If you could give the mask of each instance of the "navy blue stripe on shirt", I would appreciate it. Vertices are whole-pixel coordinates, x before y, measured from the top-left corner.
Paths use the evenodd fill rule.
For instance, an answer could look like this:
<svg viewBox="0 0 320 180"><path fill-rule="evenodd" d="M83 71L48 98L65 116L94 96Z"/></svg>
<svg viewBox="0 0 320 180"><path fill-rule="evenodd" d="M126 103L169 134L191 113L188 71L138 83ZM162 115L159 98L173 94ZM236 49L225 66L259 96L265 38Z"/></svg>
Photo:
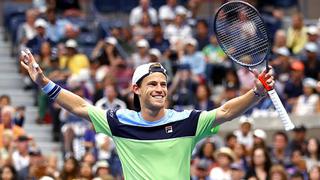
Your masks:
<svg viewBox="0 0 320 180"><path fill-rule="evenodd" d="M118 119L114 110L108 110L106 116L107 116L107 120L113 136L131 139L142 140L159 140L191 136L195 136L199 117L200 115L200 111L192 111L189 117L181 120L157 126L147 127L137 126L125 124L121 123Z"/></svg>

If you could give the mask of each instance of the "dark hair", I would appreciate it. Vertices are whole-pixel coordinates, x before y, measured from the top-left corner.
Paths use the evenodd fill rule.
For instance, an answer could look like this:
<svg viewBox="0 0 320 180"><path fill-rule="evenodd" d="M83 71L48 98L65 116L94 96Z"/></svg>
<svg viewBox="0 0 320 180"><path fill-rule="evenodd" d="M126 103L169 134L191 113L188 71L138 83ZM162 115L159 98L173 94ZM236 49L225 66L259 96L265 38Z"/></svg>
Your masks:
<svg viewBox="0 0 320 180"><path fill-rule="evenodd" d="M263 151L265 160L264 165L264 170L268 173L272 165L271 159L269 153L268 155L268 150L266 148L258 147L252 150L251 159L251 166L253 169L255 165L254 162L254 152L257 150L261 149Z"/></svg>
<svg viewBox="0 0 320 180"><path fill-rule="evenodd" d="M286 133L282 131L278 131L274 133L273 138L274 138L279 135L285 138L286 142L288 142L288 137Z"/></svg>
<svg viewBox="0 0 320 180"><path fill-rule="evenodd" d="M17 172L13 166L9 165L4 165L0 170L0 175L1 173L0 177L1 179L2 173L3 173L5 168L8 168L11 172L13 176L12 180L17 180L18 179Z"/></svg>
<svg viewBox="0 0 320 180"><path fill-rule="evenodd" d="M11 98L7 95L5 94L0 96L0 100L5 99L7 99L10 105L11 103Z"/></svg>
<svg viewBox="0 0 320 180"><path fill-rule="evenodd" d="M78 177L79 173L78 175L79 171L79 163L77 159L73 156L70 156L66 158L65 157L64 164L63 168L61 172L61 178L63 179L74 178ZM67 160L71 160L74 165L74 170L73 168L72 172L66 172L65 169L65 165L66 161L69 161Z"/></svg>
<svg viewBox="0 0 320 180"><path fill-rule="evenodd" d="M228 133L225 138L225 140L226 142L230 140L232 138L238 138L232 133Z"/></svg>
<svg viewBox="0 0 320 180"><path fill-rule="evenodd" d="M205 26L206 28L210 27L208 26L208 22L204 19L201 19L197 20L197 21L196 25L201 24Z"/></svg>
<svg viewBox="0 0 320 180"><path fill-rule="evenodd" d="M320 142L316 137L313 137L309 138L307 142L308 142L307 144L309 144L310 139L311 140L314 139L316 141L317 145L317 155L316 153L317 157L317 160L320 161ZM309 157L312 155L310 153L307 149L306 154L306 156Z"/></svg>

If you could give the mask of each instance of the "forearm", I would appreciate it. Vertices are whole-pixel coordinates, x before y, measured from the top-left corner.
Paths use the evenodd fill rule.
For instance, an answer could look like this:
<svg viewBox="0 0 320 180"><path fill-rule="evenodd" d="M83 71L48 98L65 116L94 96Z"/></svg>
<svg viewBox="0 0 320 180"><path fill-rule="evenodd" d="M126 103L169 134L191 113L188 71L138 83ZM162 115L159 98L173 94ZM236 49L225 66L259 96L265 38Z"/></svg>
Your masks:
<svg viewBox="0 0 320 180"><path fill-rule="evenodd" d="M244 113L262 99L262 97L257 97L254 92L254 90L251 90L241 96L230 100L220 107L219 107L217 111L217 115L215 125L218 125L231 120L239 116Z"/></svg>
<svg viewBox="0 0 320 180"><path fill-rule="evenodd" d="M87 109L90 104L87 102L82 98L75 94L74 94L68 90L62 89L55 101L61 106L67 110L67 111L85 119L90 120L89 117Z"/></svg>
<svg viewBox="0 0 320 180"><path fill-rule="evenodd" d="M89 104L82 98L75 94L74 94L67 90L63 89L61 89L61 90L54 100L62 107L66 109L68 111L78 116L89 120L89 117L87 112L87 108ZM49 79L45 78L44 79L44 80L40 85L42 88L46 86L50 81Z"/></svg>

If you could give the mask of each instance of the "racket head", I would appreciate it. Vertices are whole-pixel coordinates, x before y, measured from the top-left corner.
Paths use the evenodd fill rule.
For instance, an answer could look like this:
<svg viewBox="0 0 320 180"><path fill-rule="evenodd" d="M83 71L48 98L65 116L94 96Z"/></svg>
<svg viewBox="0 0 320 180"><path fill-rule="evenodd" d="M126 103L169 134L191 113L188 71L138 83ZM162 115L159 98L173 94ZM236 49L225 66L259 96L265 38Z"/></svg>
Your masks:
<svg viewBox="0 0 320 180"><path fill-rule="evenodd" d="M271 49L271 46L268 34L262 18L257 10L253 6L248 3L241 1L230 1L230 2L223 4L218 10L215 16L214 21L214 30L219 44L228 57L233 61L243 66L248 67L254 67L259 65L266 60Z"/></svg>

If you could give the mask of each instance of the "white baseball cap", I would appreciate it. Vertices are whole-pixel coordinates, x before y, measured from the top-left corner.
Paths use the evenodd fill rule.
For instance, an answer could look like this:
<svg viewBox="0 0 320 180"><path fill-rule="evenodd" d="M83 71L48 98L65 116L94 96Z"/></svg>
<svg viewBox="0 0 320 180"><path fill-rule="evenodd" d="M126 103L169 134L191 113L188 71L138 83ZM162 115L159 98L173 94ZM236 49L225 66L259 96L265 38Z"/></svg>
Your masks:
<svg viewBox="0 0 320 180"><path fill-rule="evenodd" d="M317 86L317 81L315 79L308 77L309 78L305 78L303 81L303 86L307 87L316 88Z"/></svg>
<svg viewBox="0 0 320 180"><path fill-rule="evenodd" d="M239 121L241 125L242 124L244 123L248 123L252 125L253 125L254 121L253 118L245 116L241 116Z"/></svg>
<svg viewBox="0 0 320 180"><path fill-rule="evenodd" d="M255 136L264 140L265 140L267 136L265 131L261 129L257 129L255 130L254 131L254 136Z"/></svg>
<svg viewBox="0 0 320 180"><path fill-rule="evenodd" d="M317 35L318 34L318 30L317 26L312 25L307 28L307 33L311 35Z"/></svg>
<svg viewBox="0 0 320 180"><path fill-rule="evenodd" d="M65 47L70 48L77 48L78 46L77 42L75 41L77 40L71 39L70 39L66 41L65 46Z"/></svg>
<svg viewBox="0 0 320 180"><path fill-rule="evenodd" d="M158 58L162 57L161 56L161 52L158 50L159 49L153 48L149 50L149 54L152 55L156 56Z"/></svg>
<svg viewBox="0 0 320 180"><path fill-rule="evenodd" d="M288 48L286 47L281 47L277 49L276 48L276 53L279 55L285 56L289 56L290 54L290 52Z"/></svg>
<svg viewBox="0 0 320 180"><path fill-rule="evenodd" d="M140 82L146 77L151 74L155 72L159 72L164 74L167 78L166 69L159 63L147 63L149 64L144 64L137 67L133 74L132 81L132 85L136 85ZM139 98L137 94L134 94L134 105L137 111L140 111L141 108Z"/></svg>
<svg viewBox="0 0 320 180"><path fill-rule="evenodd" d="M308 42L305 46L305 50L306 50L310 52L316 53L318 50L317 44L312 42Z"/></svg>
<svg viewBox="0 0 320 180"><path fill-rule="evenodd" d="M34 24L35 27L38 27L47 28L47 23L44 19L40 18L36 20Z"/></svg>
<svg viewBox="0 0 320 180"><path fill-rule="evenodd" d="M184 40L184 44L187 45L197 46L198 44L197 40L195 38L189 37L191 38L187 38Z"/></svg>
<svg viewBox="0 0 320 180"><path fill-rule="evenodd" d="M138 41L137 40L136 46L139 47L149 48L149 44L147 40L143 39L142 39Z"/></svg>
<svg viewBox="0 0 320 180"><path fill-rule="evenodd" d="M118 42L117 39L111 36L112 37L107 37L105 38L105 42L115 46Z"/></svg>

